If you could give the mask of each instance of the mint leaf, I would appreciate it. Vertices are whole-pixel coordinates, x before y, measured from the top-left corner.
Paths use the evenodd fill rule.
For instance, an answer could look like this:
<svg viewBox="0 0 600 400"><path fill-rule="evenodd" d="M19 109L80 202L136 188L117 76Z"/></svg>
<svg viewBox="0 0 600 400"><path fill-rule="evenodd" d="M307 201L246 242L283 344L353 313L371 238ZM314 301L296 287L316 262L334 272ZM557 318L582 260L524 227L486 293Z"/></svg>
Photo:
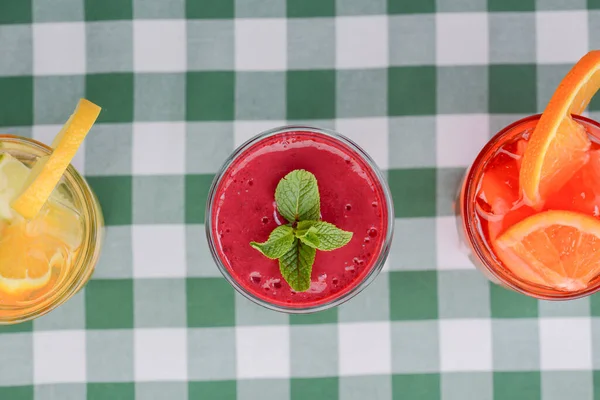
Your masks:
<svg viewBox="0 0 600 400"><path fill-rule="evenodd" d="M284 255L292 246L295 240L293 228L287 225L282 225L274 229L269 236L268 240L262 243L250 242L250 245L267 257L271 259L277 259Z"/></svg>
<svg viewBox="0 0 600 400"><path fill-rule="evenodd" d="M296 236L306 233L304 237L310 236L310 243L316 243L316 249L324 251L329 251L337 249L346 245L351 240L353 233L342 230L330 223L322 221L300 221L297 226Z"/></svg>
<svg viewBox="0 0 600 400"><path fill-rule="evenodd" d="M303 224L303 222L315 223L317 221L300 221L296 230L295 236L305 244L309 246L314 248L318 248L319 244L319 238L317 234L317 230L314 226L310 225L305 229L300 229L300 224Z"/></svg>
<svg viewBox="0 0 600 400"><path fill-rule="evenodd" d="M275 199L279 213L288 221L291 223L304 220L318 220L320 217L320 200L317 180L313 174L304 170L294 170L289 173L278 183L275 193Z"/></svg>
<svg viewBox="0 0 600 400"><path fill-rule="evenodd" d="M316 250L295 238L292 247L284 254L280 257L279 261L280 271L283 277L293 290L298 292L307 291L310 287L310 280L312 269L316 254Z"/></svg>

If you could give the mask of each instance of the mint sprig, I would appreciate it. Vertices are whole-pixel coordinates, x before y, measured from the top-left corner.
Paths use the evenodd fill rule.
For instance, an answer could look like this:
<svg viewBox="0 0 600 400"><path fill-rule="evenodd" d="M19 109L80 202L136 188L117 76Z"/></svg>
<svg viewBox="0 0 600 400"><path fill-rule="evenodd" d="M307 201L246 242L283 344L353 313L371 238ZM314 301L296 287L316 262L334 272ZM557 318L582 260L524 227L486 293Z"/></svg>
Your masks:
<svg viewBox="0 0 600 400"><path fill-rule="evenodd" d="M250 242L251 246L270 259L279 259L280 270L283 277L293 290L298 292L307 291L310 287L310 279L317 250L330 251L343 247L351 240L353 233L341 230L331 223L320 220L320 198L317 180L313 174L304 170L293 170L280 180L276 188L275 197L278 211L289 223L279 226L272 231L267 241L262 243Z"/></svg>

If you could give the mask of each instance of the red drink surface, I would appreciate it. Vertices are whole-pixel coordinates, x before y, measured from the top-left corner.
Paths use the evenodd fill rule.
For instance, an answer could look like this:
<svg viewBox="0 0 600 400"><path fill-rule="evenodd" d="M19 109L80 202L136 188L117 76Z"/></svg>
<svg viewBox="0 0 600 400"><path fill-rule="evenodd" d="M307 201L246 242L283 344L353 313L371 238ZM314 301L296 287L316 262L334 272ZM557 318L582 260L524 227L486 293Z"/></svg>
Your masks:
<svg viewBox="0 0 600 400"><path fill-rule="evenodd" d="M288 307L312 307L330 302L357 286L372 270L380 254L386 237L388 212L383 190L374 172L358 153L337 139L317 133L297 131L281 133L266 138L256 143L239 155L224 173L216 189L211 221L217 255L231 275L246 291L268 303ZM311 277L311 288L305 292L293 292L280 274L278 260L270 260L249 245L251 241L264 242L275 227L288 222L276 211L274 195L277 184L286 174L295 169L304 169L316 175L320 194L322 219L346 231L353 232L353 239L345 246L332 252L317 251Z"/></svg>
<svg viewBox="0 0 600 400"><path fill-rule="evenodd" d="M476 186L474 219L471 223L478 227L489 251L494 253L493 241L513 225L538 212L525 204L519 184L519 177L521 161L530 136L537 123L538 119L530 119L507 131L490 152L491 156L476 167L481 172ZM562 187L551 193L540 212L551 210L559 210L572 211L600 218L600 146L598 142L600 135L600 128L580 118L579 122L585 127L592 142L588 162Z"/></svg>

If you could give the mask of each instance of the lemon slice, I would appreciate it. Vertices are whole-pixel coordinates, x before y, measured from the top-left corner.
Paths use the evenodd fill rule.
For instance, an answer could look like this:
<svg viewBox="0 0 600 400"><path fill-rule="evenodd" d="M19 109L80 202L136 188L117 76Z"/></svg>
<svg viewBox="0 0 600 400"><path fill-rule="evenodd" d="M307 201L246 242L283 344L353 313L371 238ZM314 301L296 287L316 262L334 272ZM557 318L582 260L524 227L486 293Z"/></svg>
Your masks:
<svg viewBox="0 0 600 400"><path fill-rule="evenodd" d="M520 184L527 204L539 210L549 195L559 190L589 159L588 151L591 144L587 136L585 128L572 118L571 114L579 114L584 111L593 96L600 87L600 49L588 53L578 61L563 79L550 100L532 134L522 160L520 175Z"/></svg>
<svg viewBox="0 0 600 400"><path fill-rule="evenodd" d="M75 155L78 149L100 113L101 108L85 99L81 99L75 111L63 127L52 143L53 151L50 155L40 158L33 167L19 195L11 204L13 209L25 218L29 220L34 218L48 199Z"/></svg>
<svg viewBox="0 0 600 400"><path fill-rule="evenodd" d="M31 170L24 164L8 153L4 153L0 155L0 219L9 220L13 218L13 213L10 206L11 202L21 190Z"/></svg>

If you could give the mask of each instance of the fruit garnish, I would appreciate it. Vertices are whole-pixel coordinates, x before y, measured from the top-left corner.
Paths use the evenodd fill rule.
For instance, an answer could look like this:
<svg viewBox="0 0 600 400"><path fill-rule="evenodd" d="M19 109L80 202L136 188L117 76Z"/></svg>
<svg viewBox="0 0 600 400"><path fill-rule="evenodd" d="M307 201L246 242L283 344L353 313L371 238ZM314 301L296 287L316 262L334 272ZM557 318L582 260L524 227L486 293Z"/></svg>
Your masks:
<svg viewBox="0 0 600 400"><path fill-rule="evenodd" d="M11 205L13 209L26 219L33 219L44 205L59 182L84 139L99 115L101 108L85 99L81 99L74 112L65 124L52 143L53 152L49 155L42 157L36 162L23 186L22 190Z"/></svg>
<svg viewBox="0 0 600 400"><path fill-rule="evenodd" d="M29 292L43 287L50 281L53 267L63 268L67 265L69 254L80 247L83 235L83 227L81 219L75 210L62 203L63 199L54 192L33 220L27 221L12 211L9 205L12 199L20 189L31 171L26 165L8 153L1 153L0 158L0 211L3 215L0 219L0 288L3 303L24 300Z"/></svg>
<svg viewBox="0 0 600 400"><path fill-rule="evenodd" d="M263 243L251 242L251 246L270 259L278 259L281 275L295 292L301 292L309 289L311 283L310 279L317 250L330 251L343 247L351 240L353 233L341 230L332 224L320 220L320 198L317 180L313 174L304 170L293 170L280 180L276 188L275 197L278 212L287 220L288 224L279 226L272 231L267 241Z"/></svg>
<svg viewBox="0 0 600 400"><path fill-rule="evenodd" d="M24 164L8 153L2 153L0 156L0 219L9 220L13 218L13 211L11 210L10 203L17 195L21 190L31 170Z"/></svg>
<svg viewBox="0 0 600 400"><path fill-rule="evenodd" d="M522 279L532 283L566 291L576 291L586 288L590 281L600 273L600 220L591 216L569 211L545 211L528 217L508 229L495 241L494 246L497 255L506 267Z"/></svg>
<svg viewBox="0 0 600 400"><path fill-rule="evenodd" d="M527 203L537 209L541 209L548 195L560 189L588 160L588 152L591 143L588 138L584 127L572 118L572 114L580 114L584 111L592 97L600 87L600 51L596 50L588 53L578 61L563 79L545 109L531 136L522 161L519 181Z"/></svg>

